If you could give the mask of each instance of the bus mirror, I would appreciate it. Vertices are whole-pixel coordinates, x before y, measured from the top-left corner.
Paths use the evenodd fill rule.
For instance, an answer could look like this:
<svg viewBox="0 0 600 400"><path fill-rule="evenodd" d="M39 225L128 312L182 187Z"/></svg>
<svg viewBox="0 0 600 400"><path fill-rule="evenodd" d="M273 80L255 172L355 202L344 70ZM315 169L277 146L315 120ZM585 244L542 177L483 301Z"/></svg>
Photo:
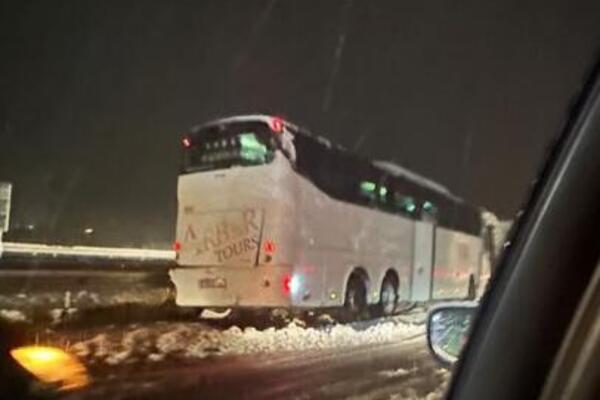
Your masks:
<svg viewBox="0 0 600 400"><path fill-rule="evenodd" d="M473 318L477 309L477 303L473 302L451 302L441 304L435 307L429 312L427 320L427 340L430 351L443 365L450 366L456 362L467 340Z"/></svg>

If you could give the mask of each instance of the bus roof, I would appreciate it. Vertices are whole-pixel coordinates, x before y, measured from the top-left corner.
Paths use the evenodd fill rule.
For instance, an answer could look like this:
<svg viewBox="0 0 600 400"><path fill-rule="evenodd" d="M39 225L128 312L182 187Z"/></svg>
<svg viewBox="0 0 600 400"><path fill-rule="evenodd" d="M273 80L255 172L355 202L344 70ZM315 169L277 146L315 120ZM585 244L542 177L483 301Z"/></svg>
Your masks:
<svg viewBox="0 0 600 400"><path fill-rule="evenodd" d="M229 123L242 122L263 122L270 125L273 119L279 118L284 121L286 125L289 125L293 127L297 127L293 123L280 117L270 115L262 114L249 114L245 115L239 115L220 118L214 119L204 123L195 126L191 128L191 132L196 132L204 127L223 124Z"/></svg>
<svg viewBox="0 0 600 400"><path fill-rule="evenodd" d="M450 192L448 188L438 183L420 175L393 162L381 160L374 160L372 163L375 167L394 176L402 177L415 183L422 187L426 187L442 194L449 198L462 203L464 201Z"/></svg>
<svg viewBox="0 0 600 400"><path fill-rule="evenodd" d="M299 133L311 136L316 139L328 148L336 148L343 151L350 152L342 146L332 142L328 139L320 135L316 135L312 132L304 128L300 129L300 127L289 121L283 118L271 115L257 113L253 114L240 115L218 118L192 127L191 131L196 132L205 127L210 126L229 123L240 122L260 121L270 125L273 119L278 118L282 119L286 125L292 127ZM393 176L402 177L419 185L435 191L457 202L464 202L464 200L451 193L448 188L434 181L390 161L380 160L374 160L370 162L374 167Z"/></svg>

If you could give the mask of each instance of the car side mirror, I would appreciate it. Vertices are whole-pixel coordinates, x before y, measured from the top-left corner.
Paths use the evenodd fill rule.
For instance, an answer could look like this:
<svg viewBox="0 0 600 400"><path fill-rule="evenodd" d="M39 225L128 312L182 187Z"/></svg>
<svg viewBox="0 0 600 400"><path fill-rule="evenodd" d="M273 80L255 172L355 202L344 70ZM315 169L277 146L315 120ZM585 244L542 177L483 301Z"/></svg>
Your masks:
<svg viewBox="0 0 600 400"><path fill-rule="evenodd" d="M446 366L451 366L457 361L469 335L472 322L476 313L478 304L475 302L449 302L440 304L431 309L428 315L427 322L427 338L429 350L440 362Z"/></svg>

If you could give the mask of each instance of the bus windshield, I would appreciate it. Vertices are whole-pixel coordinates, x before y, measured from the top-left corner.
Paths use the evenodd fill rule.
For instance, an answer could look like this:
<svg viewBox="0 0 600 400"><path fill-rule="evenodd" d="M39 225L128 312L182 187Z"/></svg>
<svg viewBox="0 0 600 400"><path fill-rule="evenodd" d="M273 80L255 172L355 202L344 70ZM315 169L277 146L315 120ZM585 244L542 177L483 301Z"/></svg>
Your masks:
<svg viewBox="0 0 600 400"><path fill-rule="evenodd" d="M183 138L184 153L183 160L183 172L185 173L223 169L238 166L252 166L266 164L272 161L276 147L274 135L266 123L254 122L236 122L205 126L188 135Z"/></svg>

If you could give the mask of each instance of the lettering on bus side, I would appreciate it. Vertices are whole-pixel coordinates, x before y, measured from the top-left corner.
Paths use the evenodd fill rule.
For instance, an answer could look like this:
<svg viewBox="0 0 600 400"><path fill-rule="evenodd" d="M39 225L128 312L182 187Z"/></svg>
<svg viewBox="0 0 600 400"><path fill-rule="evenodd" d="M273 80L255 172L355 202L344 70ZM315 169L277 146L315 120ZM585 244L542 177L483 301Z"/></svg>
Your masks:
<svg viewBox="0 0 600 400"><path fill-rule="evenodd" d="M235 243L230 244L220 249L215 250L213 253L217 255L219 263L220 262L226 261L231 259L235 256L239 256L249 251L253 251L257 250L258 246L258 239L252 238L245 238Z"/></svg>
<svg viewBox="0 0 600 400"><path fill-rule="evenodd" d="M256 210L250 209L244 211L243 216L244 214L244 219L246 226L247 229L252 228L256 230L260 230L260 227L256 220Z"/></svg>
<svg viewBox="0 0 600 400"><path fill-rule="evenodd" d="M184 242L195 241L197 238L197 236L192 225L191 224L187 226L184 237Z"/></svg>
<svg viewBox="0 0 600 400"><path fill-rule="evenodd" d="M262 217L262 210L246 210L202 215L195 223L188 224L184 233L184 242L194 242L196 256L214 258L220 263L230 260L237 259L241 261L251 261L259 247L259 239Z"/></svg>

